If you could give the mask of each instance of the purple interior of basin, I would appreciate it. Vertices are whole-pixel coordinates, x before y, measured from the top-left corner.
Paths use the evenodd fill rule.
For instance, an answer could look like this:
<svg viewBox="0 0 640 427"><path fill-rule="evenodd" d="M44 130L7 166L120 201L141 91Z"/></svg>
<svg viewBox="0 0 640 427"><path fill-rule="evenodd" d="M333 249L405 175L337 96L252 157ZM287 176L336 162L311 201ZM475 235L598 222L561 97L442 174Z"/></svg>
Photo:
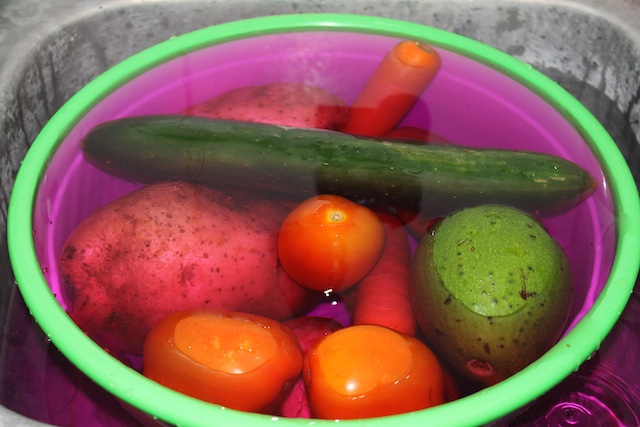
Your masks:
<svg viewBox="0 0 640 427"><path fill-rule="evenodd" d="M307 32L255 37L210 47L178 58L155 68L118 89L84 117L63 142L52 160L39 191L34 217L36 249L48 283L62 305L67 308L67 287L56 264L64 241L78 223L96 208L136 188L134 184L110 176L83 161L79 144L84 135L97 124L114 118L155 113L177 113L184 108L236 87L281 81L302 82L323 87L351 102L381 58L398 40L390 37L330 32ZM458 54L439 49L442 59L441 71L405 120L405 124L429 129L450 140L467 146L494 147L539 151L557 155L573 161L587 170L601 183L596 193L571 211L543 219L545 226L566 250L572 266L576 288L570 327L577 322L592 305L608 276L615 248L615 218L606 183L597 161L580 135L560 114L531 91L489 67L472 61Z"/></svg>

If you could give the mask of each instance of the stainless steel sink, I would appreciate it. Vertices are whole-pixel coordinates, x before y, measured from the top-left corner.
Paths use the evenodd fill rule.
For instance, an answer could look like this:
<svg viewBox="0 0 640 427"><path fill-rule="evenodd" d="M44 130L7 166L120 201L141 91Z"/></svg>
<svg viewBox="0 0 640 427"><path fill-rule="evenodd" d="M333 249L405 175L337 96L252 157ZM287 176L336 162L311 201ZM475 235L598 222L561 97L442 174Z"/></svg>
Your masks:
<svg viewBox="0 0 640 427"><path fill-rule="evenodd" d="M113 399L67 362L46 339L30 316L15 285L8 258L6 238L7 205L16 173L29 146L46 122L66 100L91 79L126 57L167 38L209 25L248 17L285 13L332 12L385 16L418 22L452 31L492 45L530 64L561 84L585 104L604 125L619 145L639 183L640 177L640 0L288 0L163 0L50 0L46 2L31 0L0 0L0 317L0 425L35 426L41 422L59 425L88 425L74 421L90 419L93 425L133 426L138 425ZM630 316L640 297L635 293L621 323L620 329L633 320ZM596 354L584 369L597 369L600 354ZM606 340L600 353L606 358ZM616 339L616 329L608 341Z"/></svg>

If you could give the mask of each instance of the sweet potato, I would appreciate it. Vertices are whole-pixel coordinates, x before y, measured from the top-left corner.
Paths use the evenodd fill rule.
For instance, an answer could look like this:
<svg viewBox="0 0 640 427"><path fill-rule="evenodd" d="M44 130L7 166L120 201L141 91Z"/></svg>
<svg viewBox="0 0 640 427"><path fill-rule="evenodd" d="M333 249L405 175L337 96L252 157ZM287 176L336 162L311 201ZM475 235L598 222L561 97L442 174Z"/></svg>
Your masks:
<svg viewBox="0 0 640 427"><path fill-rule="evenodd" d="M187 183L153 185L142 188L104 206L87 217L71 234L64 246L60 262L61 271L76 295L69 314L87 333L99 342L108 344L112 350L124 350L139 354L144 338L152 326L171 312L184 309L207 308L249 312L283 320L308 309L314 301L314 294L293 282L280 267L277 257L277 235L280 223L289 210L282 204L235 191L222 191Z"/></svg>
<svg viewBox="0 0 640 427"><path fill-rule="evenodd" d="M349 113L349 108L342 99L330 92L319 87L297 83L276 82L263 85L242 87L225 92L208 101L189 107L182 112L182 114L224 119L276 124L285 126L341 130L346 124Z"/></svg>

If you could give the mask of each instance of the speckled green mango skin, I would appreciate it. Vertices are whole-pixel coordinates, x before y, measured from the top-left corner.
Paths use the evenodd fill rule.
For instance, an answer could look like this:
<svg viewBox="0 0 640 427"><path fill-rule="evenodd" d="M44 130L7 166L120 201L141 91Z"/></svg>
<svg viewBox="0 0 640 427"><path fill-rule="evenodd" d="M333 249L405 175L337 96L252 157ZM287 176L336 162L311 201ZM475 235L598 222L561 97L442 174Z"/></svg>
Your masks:
<svg viewBox="0 0 640 427"><path fill-rule="evenodd" d="M461 374L487 385L491 385L512 375L533 362L556 342L566 323L571 304L572 288L571 270L565 252L536 219L514 208L495 205L484 205L458 211L439 221L427 235L420 241L412 262L411 281L412 302L417 321L429 344L442 358ZM480 367L486 367L490 364L491 369L474 369Z"/></svg>

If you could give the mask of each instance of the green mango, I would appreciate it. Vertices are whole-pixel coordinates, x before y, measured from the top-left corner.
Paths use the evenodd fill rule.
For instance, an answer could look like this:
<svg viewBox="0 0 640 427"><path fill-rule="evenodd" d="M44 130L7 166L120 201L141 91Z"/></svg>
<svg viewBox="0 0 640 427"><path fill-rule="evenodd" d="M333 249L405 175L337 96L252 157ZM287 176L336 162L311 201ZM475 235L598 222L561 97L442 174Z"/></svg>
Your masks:
<svg viewBox="0 0 640 427"><path fill-rule="evenodd" d="M558 340L566 324L571 306L573 285L570 265L564 250L547 232L538 220L515 208L497 205L484 205L458 211L438 221L429 233L421 239L412 262L410 291L416 319L430 346L449 364L461 374L485 385L492 385L516 373L538 358Z"/></svg>

